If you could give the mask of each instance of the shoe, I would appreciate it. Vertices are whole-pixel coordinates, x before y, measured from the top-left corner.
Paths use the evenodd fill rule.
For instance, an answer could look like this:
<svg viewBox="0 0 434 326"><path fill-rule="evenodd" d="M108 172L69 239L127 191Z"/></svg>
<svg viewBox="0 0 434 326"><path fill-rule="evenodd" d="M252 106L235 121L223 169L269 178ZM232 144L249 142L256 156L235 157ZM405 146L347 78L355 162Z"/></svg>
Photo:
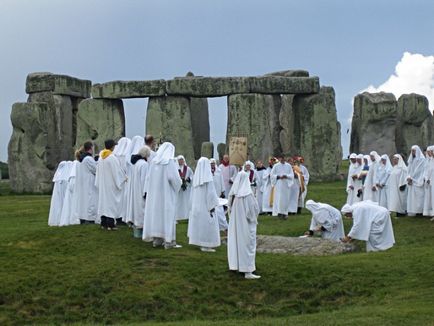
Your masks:
<svg viewBox="0 0 434 326"><path fill-rule="evenodd" d="M182 248L182 245L177 244L173 244L169 243L170 244L164 244L164 248L167 249L177 249Z"/></svg>
<svg viewBox="0 0 434 326"><path fill-rule="evenodd" d="M253 274L254 273L245 273L245 279L257 279L261 278L261 276Z"/></svg>
<svg viewBox="0 0 434 326"><path fill-rule="evenodd" d="M212 248L202 247L199 249L203 252L216 252L216 250Z"/></svg>

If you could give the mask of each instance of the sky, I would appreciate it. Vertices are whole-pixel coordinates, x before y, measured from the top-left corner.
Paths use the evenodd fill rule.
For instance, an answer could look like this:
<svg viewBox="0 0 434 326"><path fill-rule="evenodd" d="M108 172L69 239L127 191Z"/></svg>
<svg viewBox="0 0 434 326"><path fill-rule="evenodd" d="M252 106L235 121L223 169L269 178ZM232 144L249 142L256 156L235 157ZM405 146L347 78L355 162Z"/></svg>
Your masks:
<svg viewBox="0 0 434 326"><path fill-rule="evenodd" d="M321 85L334 86L339 121L342 125L342 143L345 155L348 151L353 97L363 90L375 91L386 90L398 96L403 93L418 92L428 96L431 111L434 107L434 18L434 1L366 0L362 1L334 0L323 1L303 0L253 0L247 1L225 0L135 0L116 1L112 0L0 0L0 161L7 161L7 145L11 135L10 111L13 103L26 101L25 80L28 73L44 71L69 75L90 80L94 83L116 80L138 80L167 79L184 75L189 71L205 76L252 76L280 70L303 69L320 78ZM144 135L146 99L124 100L127 136ZM211 139L216 144L225 140L227 107L226 98L209 99L210 113Z"/></svg>

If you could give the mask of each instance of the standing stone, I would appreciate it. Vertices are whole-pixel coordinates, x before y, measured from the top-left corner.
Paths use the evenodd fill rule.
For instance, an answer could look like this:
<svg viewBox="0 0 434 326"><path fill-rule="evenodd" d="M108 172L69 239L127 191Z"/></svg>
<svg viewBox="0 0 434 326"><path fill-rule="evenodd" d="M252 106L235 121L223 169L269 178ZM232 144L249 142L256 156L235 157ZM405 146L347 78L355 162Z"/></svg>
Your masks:
<svg viewBox="0 0 434 326"><path fill-rule="evenodd" d="M123 104L122 100L96 99L88 99L81 101L78 107L77 117L76 148L80 147L84 142L89 140L93 141L96 147L95 150L96 154L104 148L104 141L108 139L113 139L117 140L125 135L125 120Z"/></svg>
<svg viewBox="0 0 434 326"><path fill-rule="evenodd" d="M202 142L201 155L202 157L206 157L210 159L214 157L214 144L211 142L204 142L203 144Z"/></svg>
<svg viewBox="0 0 434 326"><path fill-rule="evenodd" d="M298 153L295 147L294 138L294 120L293 103L294 95L282 95L282 104L279 116L280 125L282 130L280 132L280 141L283 153L288 156L292 156Z"/></svg>
<svg viewBox="0 0 434 326"><path fill-rule="evenodd" d="M220 161L222 160L224 155L227 154L226 148L226 144L224 143L219 143L217 146L218 160Z"/></svg>
<svg viewBox="0 0 434 326"><path fill-rule="evenodd" d="M15 192L47 193L51 191L52 183L51 181L54 174L52 163L47 161L49 157L48 152L50 149L48 145L49 141L49 127L52 112L47 103L15 103L12 108L11 117L13 132L8 147L8 152L9 172L11 189Z"/></svg>
<svg viewBox="0 0 434 326"><path fill-rule="evenodd" d="M228 97L227 144L229 141L230 137L243 136L247 137L248 149L248 158L255 161L260 160L266 161L270 155L281 152L281 148L279 138L280 131L279 118L279 113L281 105L281 97L277 95L247 94L236 94Z"/></svg>
<svg viewBox="0 0 434 326"><path fill-rule="evenodd" d="M391 93L371 93L365 92L357 95L354 99L354 110L352 120L351 137L350 152L369 154L369 152L376 150L379 153L384 153L391 155L397 152L395 136L396 134L397 104L395 96Z"/></svg>
<svg viewBox="0 0 434 326"><path fill-rule="evenodd" d="M315 181L332 180L336 178L341 160L342 156L342 150L340 136L340 125L337 120L337 116L335 102L335 93L333 87L321 87L320 93L306 96L294 96L293 106L295 121L294 127L295 147L299 149L299 154L305 158L305 163L309 170L310 174Z"/></svg>
<svg viewBox="0 0 434 326"><path fill-rule="evenodd" d="M191 166L195 159L194 150L191 111L191 103L189 97L173 96L164 96L162 97L150 97L148 103L146 119L146 134L152 134L160 142L169 141L175 145L176 155L183 155Z"/></svg>
<svg viewBox="0 0 434 326"><path fill-rule="evenodd" d="M407 154L410 152L411 146L416 144L420 146L422 149L434 143L434 129L433 117L428 107L428 101L426 97L418 94L403 94L398 100L396 139L397 152Z"/></svg>

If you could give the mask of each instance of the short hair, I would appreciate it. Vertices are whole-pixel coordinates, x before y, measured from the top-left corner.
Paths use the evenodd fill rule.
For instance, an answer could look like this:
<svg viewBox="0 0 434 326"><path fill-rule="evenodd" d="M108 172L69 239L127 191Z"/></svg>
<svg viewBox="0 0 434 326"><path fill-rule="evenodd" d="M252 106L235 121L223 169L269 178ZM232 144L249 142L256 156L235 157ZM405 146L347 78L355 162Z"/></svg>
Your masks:
<svg viewBox="0 0 434 326"><path fill-rule="evenodd" d="M112 139L107 139L109 140L105 140L104 145L105 145L105 149L109 149L113 148L116 144L114 140Z"/></svg>
<svg viewBox="0 0 434 326"><path fill-rule="evenodd" d="M148 158L150 155L151 151L149 147L145 145L146 146L144 146L138 151L138 155L139 155L143 158Z"/></svg>
<svg viewBox="0 0 434 326"><path fill-rule="evenodd" d="M145 139L145 144L147 145L152 144L153 140L154 142L154 138L153 136L149 134L150 135L146 135L144 141Z"/></svg>
<svg viewBox="0 0 434 326"><path fill-rule="evenodd" d="M92 150L93 144L91 141L86 141L83 145L83 148L85 152L89 151L91 148Z"/></svg>

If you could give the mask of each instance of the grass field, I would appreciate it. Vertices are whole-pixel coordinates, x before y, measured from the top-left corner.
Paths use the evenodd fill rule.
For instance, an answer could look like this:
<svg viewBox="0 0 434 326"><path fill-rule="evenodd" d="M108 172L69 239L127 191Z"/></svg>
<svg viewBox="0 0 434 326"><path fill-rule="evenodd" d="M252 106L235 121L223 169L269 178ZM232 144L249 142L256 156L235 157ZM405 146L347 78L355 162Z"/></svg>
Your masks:
<svg viewBox="0 0 434 326"><path fill-rule="evenodd" d="M397 245L389 251L369 254L363 252L330 257L298 257L280 254L258 254L256 263L261 279L257 281L246 281L241 275L227 271L226 247L222 246L213 254L200 252L197 248L187 244L186 223L179 224L177 230L178 242L185 246L178 250L153 249L150 245L132 237L131 230L125 227L116 232L104 232L94 225L55 228L47 226L50 196L16 196L9 194L7 184L2 182L0 189L0 325L44 324L117 324L168 323L172 325L283 325L294 324L317 325L434 325L434 223L424 218L403 218L393 221ZM301 215L282 221L266 216L261 218L257 233L295 236L303 233L309 225L310 217L305 210ZM310 185L308 197L340 207L345 199L343 181ZM345 228L348 233L351 223L345 220Z"/></svg>

